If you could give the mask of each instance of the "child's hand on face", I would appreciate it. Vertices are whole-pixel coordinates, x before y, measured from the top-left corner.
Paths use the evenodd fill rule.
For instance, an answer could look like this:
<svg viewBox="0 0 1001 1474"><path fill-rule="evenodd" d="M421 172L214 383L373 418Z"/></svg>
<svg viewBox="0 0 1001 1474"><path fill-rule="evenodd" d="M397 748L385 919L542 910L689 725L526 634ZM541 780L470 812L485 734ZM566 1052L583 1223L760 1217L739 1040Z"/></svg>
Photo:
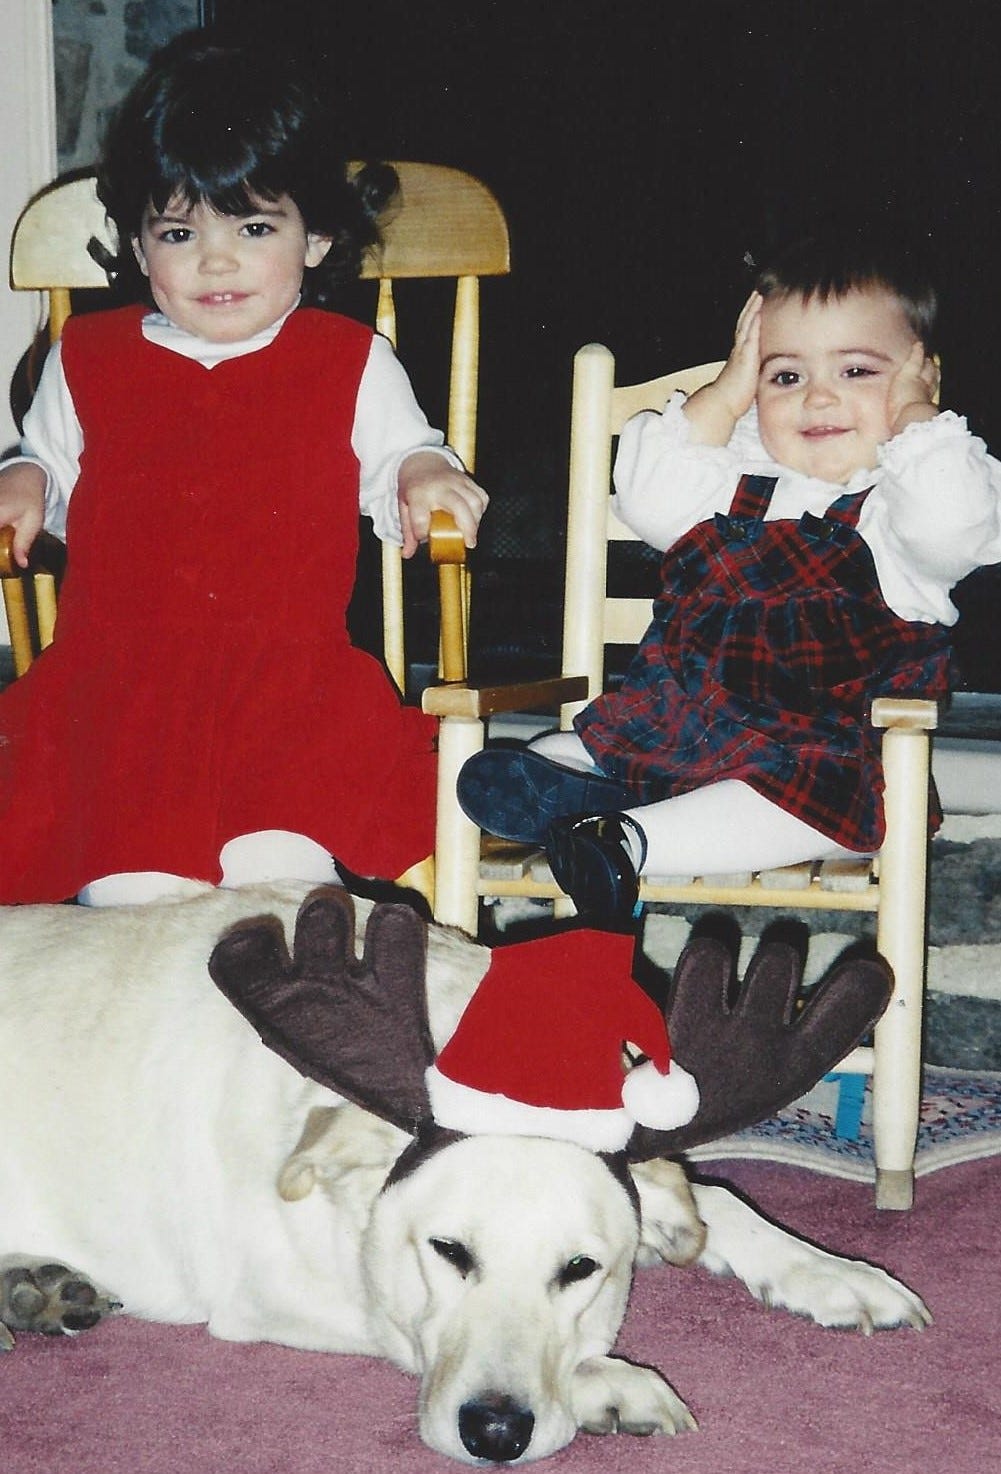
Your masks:
<svg viewBox="0 0 1001 1474"><path fill-rule="evenodd" d="M36 463L20 462L0 470L0 526L11 526L15 529L12 550L15 561L22 568L27 567L30 549L44 523L45 472Z"/></svg>
<svg viewBox="0 0 1001 1474"><path fill-rule="evenodd" d="M489 500L487 494L465 473L455 468L442 456L434 452L418 451L408 456L401 466L398 477L398 493L404 557L410 557L428 537L432 512L438 509L450 513L455 520L467 548L476 546L478 525Z"/></svg>
<svg viewBox="0 0 1001 1474"><path fill-rule="evenodd" d="M934 418L938 411L934 401L939 382L939 370L935 360L928 356L922 344L916 340L909 355L891 381L888 392L887 409L887 420L893 435L898 435L911 423Z"/></svg>
<svg viewBox="0 0 1001 1474"><path fill-rule="evenodd" d="M752 292L742 309L736 324L733 347L725 365L713 387L736 423L750 407L756 396L760 363L760 329L763 298L759 292Z"/></svg>
<svg viewBox="0 0 1001 1474"><path fill-rule="evenodd" d="M752 292L743 307L737 321L731 352L717 379L694 393L685 404L684 411L692 427L693 437L698 444L723 445L729 441L737 422L754 402L757 389L760 363L760 324L763 299L759 292Z"/></svg>

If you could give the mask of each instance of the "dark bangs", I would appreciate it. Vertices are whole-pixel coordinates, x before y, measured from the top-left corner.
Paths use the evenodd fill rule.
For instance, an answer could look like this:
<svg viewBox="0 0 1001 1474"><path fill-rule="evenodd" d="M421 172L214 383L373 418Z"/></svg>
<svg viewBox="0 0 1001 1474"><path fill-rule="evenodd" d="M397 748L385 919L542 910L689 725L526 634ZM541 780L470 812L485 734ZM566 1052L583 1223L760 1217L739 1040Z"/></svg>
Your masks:
<svg viewBox="0 0 1001 1474"><path fill-rule="evenodd" d="M192 206L202 201L223 214L244 215L254 212L254 200L292 195L305 217L303 178L318 142L319 122L309 95L290 71L290 64L270 63L248 51L195 44L185 37L184 47L168 47L119 109L107 137L99 180L101 197L122 234L137 235L149 200L160 211L175 197ZM335 161L333 172L343 174L343 165Z"/></svg>
<svg viewBox="0 0 1001 1474"><path fill-rule="evenodd" d="M299 197L309 193L307 162L322 145L318 120L303 89L278 67L262 71L247 65L247 58L228 52L208 53L190 76L179 82L149 120L151 199L159 210L175 195L192 205L202 202L224 215L253 214L256 199L272 200L290 194L306 217L308 211ZM334 151L334 175L344 173Z"/></svg>
<svg viewBox="0 0 1001 1474"><path fill-rule="evenodd" d="M836 231L803 238L783 250L760 272L754 286L765 296L799 296L805 301L839 299L854 291L884 289L897 299L914 334L929 352L933 353L939 301L927 266L914 246L904 240L903 233L885 238L876 233L840 234Z"/></svg>

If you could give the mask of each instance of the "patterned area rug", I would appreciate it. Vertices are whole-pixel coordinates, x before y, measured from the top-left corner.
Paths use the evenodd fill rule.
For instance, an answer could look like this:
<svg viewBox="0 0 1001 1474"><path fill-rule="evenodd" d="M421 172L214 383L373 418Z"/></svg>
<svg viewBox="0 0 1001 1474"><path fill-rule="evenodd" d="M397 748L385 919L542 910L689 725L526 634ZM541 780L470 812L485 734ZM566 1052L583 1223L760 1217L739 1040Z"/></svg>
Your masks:
<svg viewBox="0 0 1001 1474"><path fill-rule="evenodd" d="M839 1103L839 1082L827 1079L807 1095L776 1116L745 1131L689 1153L692 1162L732 1159L759 1159L808 1168L821 1173L864 1181L874 1181L870 1088L867 1080L860 1128L856 1139L836 1135L835 1126ZM1001 1153L1001 1074L975 1073L927 1067L917 1143L916 1174L920 1176L951 1165Z"/></svg>

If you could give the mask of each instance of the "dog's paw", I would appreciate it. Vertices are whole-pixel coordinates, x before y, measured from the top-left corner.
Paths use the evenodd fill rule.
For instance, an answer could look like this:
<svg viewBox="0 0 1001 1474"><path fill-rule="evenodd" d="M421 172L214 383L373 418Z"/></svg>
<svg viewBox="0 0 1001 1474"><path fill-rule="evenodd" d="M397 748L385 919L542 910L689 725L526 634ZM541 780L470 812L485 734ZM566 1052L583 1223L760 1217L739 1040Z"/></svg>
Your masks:
<svg viewBox="0 0 1001 1474"><path fill-rule="evenodd" d="M656 1371L612 1357L593 1357L584 1362L576 1369L572 1385L572 1405L579 1429L595 1434L626 1433L641 1436L676 1433L697 1428L696 1421L686 1405Z"/></svg>
<svg viewBox="0 0 1001 1474"><path fill-rule="evenodd" d="M805 1241L761 1216L753 1207L719 1185L694 1184L695 1199L709 1235L699 1264L716 1275L735 1275L762 1304L804 1316L825 1327L862 1330L866 1335L877 1329L904 1327L923 1329L932 1319L919 1297L880 1268L861 1261L842 1258Z"/></svg>
<svg viewBox="0 0 1001 1474"><path fill-rule="evenodd" d="M906 1327L922 1330L931 1322L931 1315L916 1294L878 1267L859 1261L842 1259L816 1252L783 1267L778 1274L750 1287L757 1298L767 1305L782 1308L807 1317L828 1328L861 1330L866 1335L878 1330Z"/></svg>
<svg viewBox="0 0 1001 1474"><path fill-rule="evenodd" d="M97 1325L105 1317L121 1309L121 1304L101 1292L83 1275L59 1263L26 1261L0 1268L0 1338L0 1349L11 1349L13 1345L12 1331L39 1332L50 1335L73 1335Z"/></svg>

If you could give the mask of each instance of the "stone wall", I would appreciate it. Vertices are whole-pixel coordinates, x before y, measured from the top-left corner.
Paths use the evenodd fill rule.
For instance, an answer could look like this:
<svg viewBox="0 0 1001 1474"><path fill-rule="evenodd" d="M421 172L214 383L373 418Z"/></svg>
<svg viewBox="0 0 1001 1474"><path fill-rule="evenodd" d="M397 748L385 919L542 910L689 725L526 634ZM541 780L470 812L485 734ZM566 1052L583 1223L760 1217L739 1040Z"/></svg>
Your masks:
<svg viewBox="0 0 1001 1474"><path fill-rule="evenodd" d="M142 71L151 54L173 36L199 22L199 0L52 0L56 89L58 163L61 172L93 164L108 115Z"/></svg>

